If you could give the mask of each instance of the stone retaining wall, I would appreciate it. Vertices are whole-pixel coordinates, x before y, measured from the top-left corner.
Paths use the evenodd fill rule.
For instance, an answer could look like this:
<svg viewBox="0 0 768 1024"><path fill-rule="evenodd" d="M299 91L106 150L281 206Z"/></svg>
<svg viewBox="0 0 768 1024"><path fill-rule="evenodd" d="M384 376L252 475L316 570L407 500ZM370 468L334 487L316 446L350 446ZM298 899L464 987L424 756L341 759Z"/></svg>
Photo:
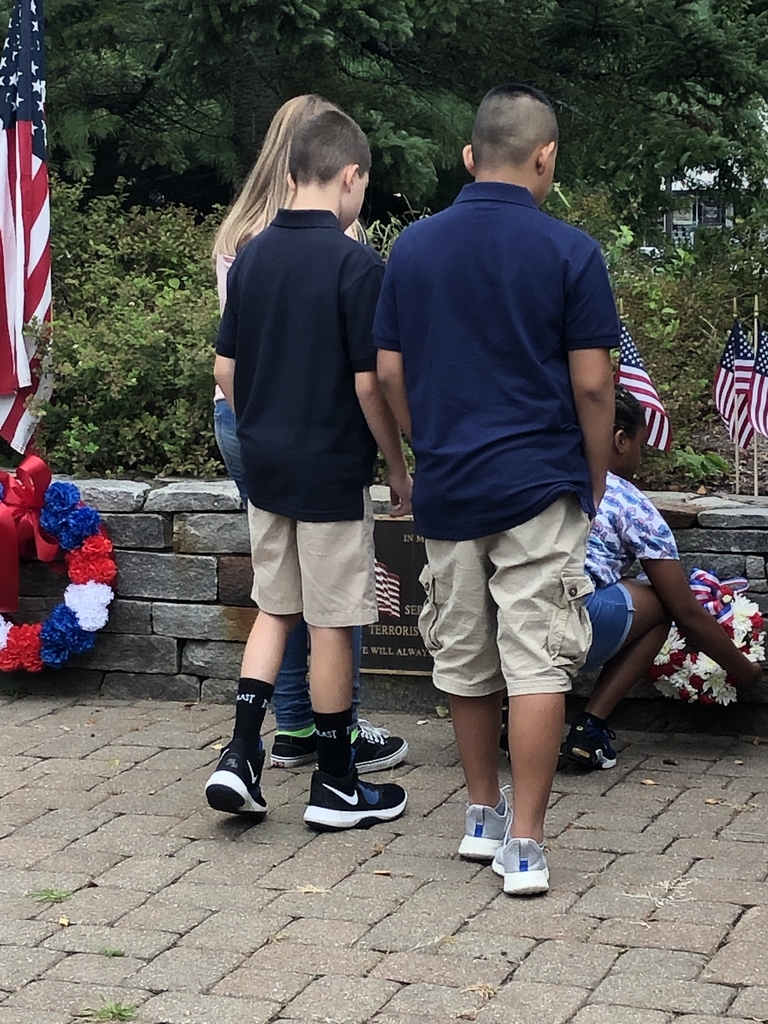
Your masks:
<svg viewBox="0 0 768 1024"><path fill-rule="evenodd" d="M58 672L47 671L38 677L11 673L3 680L5 687L28 690L32 684L117 697L152 697L188 701L232 701L243 647L255 613L249 597L251 580L247 523L235 487L230 481L145 483L77 480L84 499L100 510L115 547L119 571L116 597L107 626L97 639L95 650ZM684 564L712 569L720 576L747 575L754 600L768 613L768 507L750 499L729 499L665 493L653 496L675 530ZM24 563L20 617L26 621L41 620L59 599L67 577L39 563ZM424 693L424 701L434 704L434 693L428 680L386 677L379 682L390 697L393 685ZM760 685L742 693L739 700L768 703L768 696ZM387 490L379 487L374 495L380 512L387 511ZM640 686L635 695L653 697L655 690ZM575 692L586 692L584 680Z"/></svg>

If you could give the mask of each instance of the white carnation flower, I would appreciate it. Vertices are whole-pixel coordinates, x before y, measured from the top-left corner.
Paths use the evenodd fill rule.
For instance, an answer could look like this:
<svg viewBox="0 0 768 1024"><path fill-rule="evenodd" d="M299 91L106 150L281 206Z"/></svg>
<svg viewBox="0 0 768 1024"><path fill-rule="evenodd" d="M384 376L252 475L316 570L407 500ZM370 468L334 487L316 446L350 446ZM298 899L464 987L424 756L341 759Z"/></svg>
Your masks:
<svg viewBox="0 0 768 1024"><path fill-rule="evenodd" d="M685 642L676 627L672 624L668 635L654 661L654 664L659 665L664 664L669 661L670 655L674 652L685 649Z"/></svg>
<svg viewBox="0 0 768 1024"><path fill-rule="evenodd" d="M756 604L742 595L738 595L731 604L733 616L734 641L738 647L743 643L745 638L751 634L752 628L751 617L759 610Z"/></svg>
<svg viewBox="0 0 768 1024"><path fill-rule="evenodd" d="M660 677L655 683L655 687L666 697L674 699L679 699L679 693L677 688L670 678L666 677Z"/></svg>
<svg viewBox="0 0 768 1024"><path fill-rule="evenodd" d="M102 629L108 620L108 608L114 596L113 590L106 584L90 581L84 584L69 584L64 593L64 602L75 614L82 629L89 631L96 631Z"/></svg>
<svg viewBox="0 0 768 1024"><path fill-rule="evenodd" d="M6 647L8 634L13 624L0 615L0 651Z"/></svg>

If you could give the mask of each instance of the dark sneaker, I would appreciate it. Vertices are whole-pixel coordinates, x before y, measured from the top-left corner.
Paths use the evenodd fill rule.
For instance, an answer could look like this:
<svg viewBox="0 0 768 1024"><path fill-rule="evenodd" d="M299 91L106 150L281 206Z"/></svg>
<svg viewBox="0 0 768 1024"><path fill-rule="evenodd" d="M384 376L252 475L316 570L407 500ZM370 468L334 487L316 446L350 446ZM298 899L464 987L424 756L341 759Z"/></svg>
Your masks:
<svg viewBox="0 0 768 1024"><path fill-rule="evenodd" d="M359 734L352 744L355 766L360 773L380 771L400 764L405 758L408 752L408 742L398 736L392 736L387 729L374 727L364 719L358 720Z"/></svg>
<svg viewBox="0 0 768 1024"><path fill-rule="evenodd" d="M359 781L354 767L346 777L338 778L317 770L312 775L309 802L304 815L304 821L312 828L318 831L330 831L355 828L367 828L379 823L394 820L403 814L407 801L407 794L403 788L395 784L375 785Z"/></svg>
<svg viewBox="0 0 768 1024"><path fill-rule="evenodd" d="M217 768L206 783L205 792L208 803L214 809L222 812L265 816L267 809L267 804L261 792L260 783L265 757L263 748L253 759L247 758L240 749L231 743L223 752Z"/></svg>
<svg viewBox="0 0 768 1024"><path fill-rule="evenodd" d="M560 749L561 758L587 769L607 769L616 766L617 757L611 741L615 738L615 733L597 723L591 715L585 712L577 717Z"/></svg>
<svg viewBox="0 0 768 1024"><path fill-rule="evenodd" d="M492 863L492 870L504 879L504 892L511 895L530 895L547 893L549 886L549 871L542 846L533 840L524 838L509 839L498 850Z"/></svg>
<svg viewBox="0 0 768 1024"><path fill-rule="evenodd" d="M275 735L271 752L270 760L272 767L285 768L293 768L315 762L317 757L317 737L315 732L305 738L277 732Z"/></svg>

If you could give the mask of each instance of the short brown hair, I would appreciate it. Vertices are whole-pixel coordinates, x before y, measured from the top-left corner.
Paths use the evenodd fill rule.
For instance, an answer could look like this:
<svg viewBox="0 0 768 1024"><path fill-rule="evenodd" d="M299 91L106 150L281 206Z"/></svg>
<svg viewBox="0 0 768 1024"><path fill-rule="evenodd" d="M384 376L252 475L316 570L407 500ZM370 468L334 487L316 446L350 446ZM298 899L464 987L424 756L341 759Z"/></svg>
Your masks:
<svg viewBox="0 0 768 1024"><path fill-rule="evenodd" d="M296 130L291 145L289 160L289 173L296 184L307 184L311 182L327 183L337 176L344 167L353 164L359 165L361 175L369 173L371 165L371 153L366 137L355 121L342 111L333 109L324 111L304 121Z"/></svg>
<svg viewBox="0 0 768 1024"><path fill-rule="evenodd" d="M527 85L510 84L497 87L489 91L482 100L476 115L471 140L474 161L476 167L522 166L539 146L558 141L558 127L555 113L550 101L538 90Z"/></svg>

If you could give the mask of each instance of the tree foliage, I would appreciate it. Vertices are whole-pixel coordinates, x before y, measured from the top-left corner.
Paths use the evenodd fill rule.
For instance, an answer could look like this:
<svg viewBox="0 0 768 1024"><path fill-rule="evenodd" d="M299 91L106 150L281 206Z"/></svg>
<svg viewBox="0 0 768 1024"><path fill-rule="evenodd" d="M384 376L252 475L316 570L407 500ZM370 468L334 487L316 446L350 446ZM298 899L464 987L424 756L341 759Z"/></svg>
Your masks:
<svg viewBox="0 0 768 1024"><path fill-rule="evenodd" d="M768 169L764 124L765 101L768 97L768 4L759 0L367 0L48 0L49 114L54 163L71 179L97 172L106 152L134 168L164 168L176 173L192 168L213 168L226 180L236 180L252 160L275 107L297 92L316 91L339 103L359 120L373 142L377 178L389 192L405 192L412 201L431 202L440 173L458 166L459 149L468 136L473 108L486 89L508 79L538 84L554 99L562 125L560 175L565 181L608 185L627 219L655 218L660 201L660 182L698 166L717 172L722 190L760 192Z"/></svg>

